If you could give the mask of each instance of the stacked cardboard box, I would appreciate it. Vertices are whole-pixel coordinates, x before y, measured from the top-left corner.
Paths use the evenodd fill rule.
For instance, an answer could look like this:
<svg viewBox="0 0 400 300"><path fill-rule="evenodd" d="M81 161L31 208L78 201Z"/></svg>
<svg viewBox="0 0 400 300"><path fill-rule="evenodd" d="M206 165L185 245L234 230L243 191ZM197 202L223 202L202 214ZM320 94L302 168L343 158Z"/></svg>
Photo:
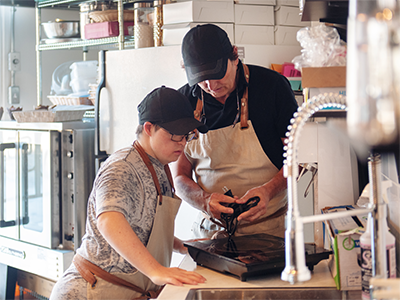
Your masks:
<svg viewBox="0 0 400 300"><path fill-rule="evenodd" d="M277 0L277 4L275 7L275 45L299 45L299 42L297 40L297 33L300 28L305 27L311 26L311 22L302 22L300 13L299 2L298 0Z"/></svg>
<svg viewBox="0 0 400 300"><path fill-rule="evenodd" d="M172 45L181 44L183 37L191 28L196 26L199 24L212 23L219 26L226 31L232 43L234 43L234 31L233 27L234 19L234 5L232 0L226 1L207 1L200 0L196 1L188 1L172 3L164 5L163 12L163 45Z"/></svg>
<svg viewBox="0 0 400 300"><path fill-rule="evenodd" d="M346 96L346 66L339 66L337 67L318 67L302 68L302 85L303 89L304 101L307 101L313 97L320 94L329 93L337 93L341 95Z"/></svg>
<svg viewBox="0 0 400 300"><path fill-rule="evenodd" d="M274 7L275 1L265 0L267 1L249 1L238 0L234 6L235 10L235 44L242 44L267 45L274 45Z"/></svg>
<svg viewBox="0 0 400 300"><path fill-rule="evenodd" d="M324 224L325 229L324 231L326 244L325 248L331 248L333 252L328 262L331 273L335 281L337 289L342 291L353 290L361 290L361 268L358 262L358 257L360 253L360 237L363 232L366 225L366 216L356 216L354 217L349 217L325 221ZM322 213L334 213L338 211L344 211L355 208L350 205L345 206L329 207L322 209Z"/></svg>
<svg viewBox="0 0 400 300"><path fill-rule="evenodd" d="M185 1L179 0L178 2L166 4L164 8L163 16L164 20L163 31L163 45L170 45L181 44L184 35L193 27L199 24L212 23L221 27L227 32L230 39L233 44L252 45L294 45L299 46L296 37L297 31L302 27L311 26L310 22L301 22L298 2L293 0L207 0Z"/></svg>

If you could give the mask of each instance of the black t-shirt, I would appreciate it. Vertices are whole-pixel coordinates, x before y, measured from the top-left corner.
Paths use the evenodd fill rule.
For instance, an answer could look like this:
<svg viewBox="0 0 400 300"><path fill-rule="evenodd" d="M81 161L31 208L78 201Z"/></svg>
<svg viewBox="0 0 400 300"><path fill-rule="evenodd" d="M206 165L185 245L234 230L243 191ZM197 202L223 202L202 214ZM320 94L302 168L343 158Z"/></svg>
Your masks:
<svg viewBox="0 0 400 300"><path fill-rule="evenodd" d="M272 70L260 66L248 65L249 69L248 98L249 119L252 123L256 134L264 151L274 165L280 170L283 165L283 145L281 139L285 137L290 120L297 110L298 106L289 82L284 76ZM205 124L208 126L209 130L213 130L233 125L237 112L237 94L240 100L247 85L244 75L243 67L241 62L239 62L238 69L239 74L238 87L238 92L235 91L231 92L224 105L207 93L203 91L204 101ZM190 86L187 84L178 90L188 97L194 110L196 108L197 100L201 98L201 89L198 85Z"/></svg>

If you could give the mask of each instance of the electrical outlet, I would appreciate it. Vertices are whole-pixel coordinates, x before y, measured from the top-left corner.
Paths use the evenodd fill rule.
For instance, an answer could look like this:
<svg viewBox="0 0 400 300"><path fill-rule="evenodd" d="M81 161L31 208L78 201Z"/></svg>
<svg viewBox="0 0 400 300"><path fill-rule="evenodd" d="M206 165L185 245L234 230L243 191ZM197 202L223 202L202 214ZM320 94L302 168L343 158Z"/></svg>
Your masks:
<svg viewBox="0 0 400 300"><path fill-rule="evenodd" d="M20 90L19 86L10 86L8 90L9 105L10 104L19 104L20 102Z"/></svg>
<svg viewBox="0 0 400 300"><path fill-rule="evenodd" d="M21 70L21 66L20 53L16 52L10 52L8 55L8 59L9 71L19 71Z"/></svg>

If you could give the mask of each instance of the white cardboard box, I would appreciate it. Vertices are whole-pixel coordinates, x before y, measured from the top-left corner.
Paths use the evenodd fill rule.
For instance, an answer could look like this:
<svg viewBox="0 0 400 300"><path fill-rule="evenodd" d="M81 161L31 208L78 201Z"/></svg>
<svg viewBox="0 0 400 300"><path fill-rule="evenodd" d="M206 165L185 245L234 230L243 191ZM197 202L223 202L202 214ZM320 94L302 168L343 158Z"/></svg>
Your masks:
<svg viewBox="0 0 400 300"><path fill-rule="evenodd" d="M183 38L190 29L198 25L207 23L202 23L188 22L190 23L167 24L163 26L163 45L167 46L170 45L178 45L182 43ZM233 44L235 43L234 38L234 27L233 23L212 23L218 26L226 31L231 42Z"/></svg>
<svg viewBox="0 0 400 300"><path fill-rule="evenodd" d="M337 289L342 291L351 290L361 290L361 268L358 263L358 255L360 252L360 243L359 239L363 231L356 228L353 230L346 231L341 233L335 234L330 226L328 221L323 222L325 229L324 234L326 235L327 241L330 245L334 254L330 256L328 264L332 275L335 281Z"/></svg>
<svg viewBox="0 0 400 300"><path fill-rule="evenodd" d="M292 26L304 27L311 26L311 22L302 22L301 20L300 11L298 7L286 6L275 6L275 25Z"/></svg>
<svg viewBox="0 0 400 300"><path fill-rule="evenodd" d="M346 87L335 87L315 88L305 88L303 87L304 102L305 101L307 101L311 99L312 97L317 96L320 94L330 93L337 94L344 96L346 96Z"/></svg>
<svg viewBox="0 0 400 300"><path fill-rule="evenodd" d="M236 23L234 27L235 29L235 44L263 45L274 45L274 26L268 26L246 25L236 25Z"/></svg>
<svg viewBox="0 0 400 300"><path fill-rule="evenodd" d="M299 7L299 0L277 0L276 3L277 6L291 6L300 8Z"/></svg>
<svg viewBox="0 0 400 300"><path fill-rule="evenodd" d="M270 26L274 25L274 6L258 5L241 5L235 4L234 6L235 14L234 12L235 18L235 24L242 25L270 25Z"/></svg>
<svg viewBox="0 0 400 300"><path fill-rule="evenodd" d="M300 45L300 44L297 40L297 33L300 28L299 27L291 26L275 26L274 33L275 31L275 44L278 45Z"/></svg>
<svg viewBox="0 0 400 300"><path fill-rule="evenodd" d="M230 1L209 1L197 0L195 1L190 1L165 4L163 7L163 24L172 24L190 22L217 23L234 23L234 4Z"/></svg>
<svg viewBox="0 0 400 300"><path fill-rule="evenodd" d="M237 4L243 4L260 5L269 5L273 6L276 5L276 0L235 0L234 2Z"/></svg>

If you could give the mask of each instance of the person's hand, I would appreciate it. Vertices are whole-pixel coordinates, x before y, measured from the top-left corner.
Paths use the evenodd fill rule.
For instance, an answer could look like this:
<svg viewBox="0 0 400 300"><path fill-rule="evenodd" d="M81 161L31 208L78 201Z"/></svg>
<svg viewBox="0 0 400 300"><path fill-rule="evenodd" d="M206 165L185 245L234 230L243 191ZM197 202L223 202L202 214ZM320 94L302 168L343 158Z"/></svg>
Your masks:
<svg viewBox="0 0 400 300"><path fill-rule="evenodd" d="M249 190L244 196L236 201L238 204L242 204L247 202L250 198L257 196L261 199L260 200L258 204L247 211L243 213L238 216L238 221L245 220L251 222L256 220L262 216L266 213L268 204L270 200L269 193L267 190L267 187L263 186L259 186Z"/></svg>
<svg viewBox="0 0 400 300"><path fill-rule="evenodd" d="M157 285L161 285L170 284L178 286L182 286L184 284L196 285L200 283L203 283L207 280L203 276L195 272L189 271L179 268L168 268L161 266L155 273L150 275L150 278L153 283Z"/></svg>
<svg viewBox="0 0 400 300"><path fill-rule="evenodd" d="M226 206L230 203L233 203L239 198L236 196L233 198L229 196L217 193L212 193L208 199L207 200L207 211L208 215L216 219L221 219L221 213L233 214L234 210Z"/></svg>

